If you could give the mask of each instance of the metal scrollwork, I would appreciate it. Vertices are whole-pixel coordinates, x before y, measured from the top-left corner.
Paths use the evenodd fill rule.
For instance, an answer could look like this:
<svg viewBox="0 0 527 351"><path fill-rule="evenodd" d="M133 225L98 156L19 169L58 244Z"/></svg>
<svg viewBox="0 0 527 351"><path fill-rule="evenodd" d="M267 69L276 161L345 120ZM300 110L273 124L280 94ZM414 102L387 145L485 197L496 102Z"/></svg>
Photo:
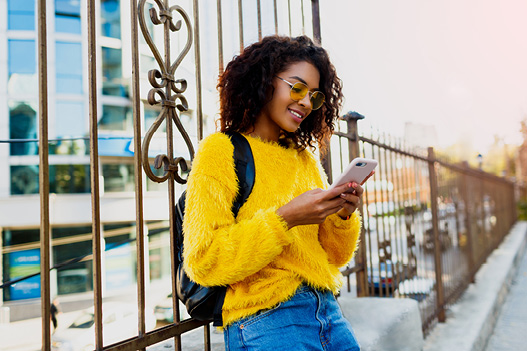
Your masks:
<svg viewBox="0 0 527 351"><path fill-rule="evenodd" d="M188 172L188 162L182 157L173 158L173 150L172 143L173 139L172 126L168 124L174 123L182 136L189 150L191 160L194 156L194 149L191 141L181 122L177 110L181 112L188 110L188 103L183 94L187 88L187 80L175 78L175 71L189 51L192 43L192 30L189 17L179 5L168 7L168 0L155 0L156 7L149 8L149 18L154 25L164 25L164 46L165 54L163 59L146 24L145 12L146 0L140 0L138 7L139 23L142 33L157 62L159 69L153 69L148 72L148 80L153 88L148 92L147 100L150 105L161 104L162 110L146 133L142 146L142 152L143 168L148 177L152 180L160 183L165 181L172 175L178 183L183 184L187 181L180 176L179 171ZM152 137L162 124L164 120L167 123L167 154L157 155L154 162L154 168L159 169L163 167L164 173L162 177L157 176L152 172L148 159L148 153ZM188 32L186 45L173 63L170 59L170 32L178 32L182 27L182 20L174 21L174 14L179 14L185 23Z"/></svg>

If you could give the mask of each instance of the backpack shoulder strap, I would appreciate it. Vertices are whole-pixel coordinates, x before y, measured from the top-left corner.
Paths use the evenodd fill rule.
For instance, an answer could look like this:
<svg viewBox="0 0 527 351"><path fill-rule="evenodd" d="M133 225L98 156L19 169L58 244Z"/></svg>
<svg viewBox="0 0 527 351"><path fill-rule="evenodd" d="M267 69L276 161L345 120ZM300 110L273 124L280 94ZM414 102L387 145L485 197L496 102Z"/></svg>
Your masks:
<svg viewBox="0 0 527 351"><path fill-rule="evenodd" d="M239 189L232 207L232 211L235 217L236 217L241 207L245 202L249 196L254 185L255 177L255 168L253 154L249 143L244 136L237 132L225 132L225 134L229 136L234 147L234 158L236 175L238 179Z"/></svg>

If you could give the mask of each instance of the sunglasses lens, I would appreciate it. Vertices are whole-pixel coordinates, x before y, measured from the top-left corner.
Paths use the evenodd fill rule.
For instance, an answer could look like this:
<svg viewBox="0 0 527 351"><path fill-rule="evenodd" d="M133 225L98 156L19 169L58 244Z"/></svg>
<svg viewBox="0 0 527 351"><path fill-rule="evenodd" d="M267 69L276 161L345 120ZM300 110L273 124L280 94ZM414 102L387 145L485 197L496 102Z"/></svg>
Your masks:
<svg viewBox="0 0 527 351"><path fill-rule="evenodd" d="M318 91L315 91L311 97L311 99L312 109L315 110L319 109L321 107L325 100L325 98L324 94Z"/></svg>
<svg viewBox="0 0 527 351"><path fill-rule="evenodd" d="M308 87L302 83L299 83L299 82L294 84L291 88L291 90L290 94L292 99L296 101L302 100L304 98L308 91Z"/></svg>
<svg viewBox="0 0 527 351"><path fill-rule="evenodd" d="M300 82L296 82L291 88L290 95L293 100L298 101L302 100L306 95L309 91L308 86ZM315 110L319 109L325 101L325 97L324 94L316 90L311 96L310 101L311 101L312 109Z"/></svg>

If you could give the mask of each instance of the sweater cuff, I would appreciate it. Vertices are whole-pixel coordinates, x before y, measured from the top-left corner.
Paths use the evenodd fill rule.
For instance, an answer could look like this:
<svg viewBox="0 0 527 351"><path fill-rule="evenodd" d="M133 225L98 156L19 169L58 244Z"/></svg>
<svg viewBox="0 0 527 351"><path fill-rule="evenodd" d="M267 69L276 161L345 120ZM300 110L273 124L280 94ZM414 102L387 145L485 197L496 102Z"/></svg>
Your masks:
<svg viewBox="0 0 527 351"><path fill-rule="evenodd" d="M342 218L337 214L336 213L328 217L332 222L335 228L344 229L349 229L357 225L358 222L360 227L360 224L361 220L359 212L356 209L348 220Z"/></svg>
<svg viewBox="0 0 527 351"><path fill-rule="evenodd" d="M287 222L279 215L277 214L275 209L269 209L267 210L260 210L261 214L264 219L263 223L266 223L269 228L276 234L278 238L282 240L281 245L287 245L293 242L293 238L292 234L289 230ZM261 215L257 213L257 216Z"/></svg>

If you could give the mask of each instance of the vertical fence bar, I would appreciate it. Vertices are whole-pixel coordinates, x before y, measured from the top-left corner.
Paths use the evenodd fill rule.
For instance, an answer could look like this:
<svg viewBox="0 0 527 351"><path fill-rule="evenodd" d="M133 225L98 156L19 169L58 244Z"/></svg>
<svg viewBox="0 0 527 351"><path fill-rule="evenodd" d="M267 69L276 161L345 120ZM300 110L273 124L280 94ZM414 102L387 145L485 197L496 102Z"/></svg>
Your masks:
<svg viewBox="0 0 527 351"><path fill-rule="evenodd" d="M46 0L38 0L38 54L39 60L38 64L39 76L39 185L40 207L40 270L41 292L42 339L42 349L47 351L51 349L50 310L50 251L51 245L49 209L49 160L48 137L48 113L47 64L47 59Z"/></svg>
<svg viewBox="0 0 527 351"><path fill-rule="evenodd" d="M198 140L201 140L203 137L203 124L202 101L202 95L201 72L200 40L199 32L200 28L199 19L199 7L198 0L193 0L194 24L194 45L196 77L196 86L197 104L196 108L197 126L197 130ZM167 63L170 65L170 62Z"/></svg>
<svg viewBox="0 0 527 351"><path fill-rule="evenodd" d="M238 0L238 7L239 27L239 36L240 52L242 52L244 48L244 38L243 19L243 13L242 0Z"/></svg>
<svg viewBox="0 0 527 351"><path fill-rule="evenodd" d="M312 10L313 32L313 36L316 43L321 44L321 32L320 17L319 0L312 0L311 2L312 6Z"/></svg>
<svg viewBox="0 0 527 351"><path fill-rule="evenodd" d="M258 34L258 38L261 42L262 38L262 26L261 7L261 0L257 0L257 16Z"/></svg>
<svg viewBox="0 0 527 351"><path fill-rule="evenodd" d="M469 182L469 177L467 173L462 174L462 195L464 206L465 227L466 237L466 255L468 259L468 269L470 281L475 284L475 277L476 269L475 269L473 241L472 230L472 225L470 217L472 212L469 210L470 202L468 186ZM465 161L463 165L468 172L469 167L468 163Z"/></svg>
<svg viewBox="0 0 527 351"><path fill-rule="evenodd" d="M367 296L368 294L367 290L368 286L367 281L367 269L366 242L364 239L365 233L364 226L361 226L361 230L358 251L355 256L355 264L359 269L356 276L357 286L357 296ZM360 151L358 131L358 121L364 118L363 116L357 113L349 112L341 118L346 121L347 127L348 151L349 163L356 157L360 157ZM362 218L363 216L363 210L361 205L359 209ZM325 160L329 160L328 156Z"/></svg>
<svg viewBox="0 0 527 351"><path fill-rule="evenodd" d="M277 0L273 0L274 8L274 20L275 30L275 34L278 34L278 17L277 4Z"/></svg>
<svg viewBox="0 0 527 351"><path fill-rule="evenodd" d="M99 171L98 148L97 113L97 83L96 74L97 70L96 61L97 52L96 41L96 28L95 5L93 1L87 1L88 31L88 75L89 97L89 122L90 144L90 168L91 190L92 222L92 231L93 235L92 240L93 266L94 305L95 345L96 350L101 350L103 347L102 314L102 259L100 215L99 190Z"/></svg>
<svg viewBox="0 0 527 351"><path fill-rule="evenodd" d="M428 150L428 157L429 177L431 194L430 195L432 216L432 220L434 243L434 261L435 267L436 289L437 296L436 301L437 314L439 322L444 322L446 319L444 307L444 288L442 280L442 269L441 248L439 235L438 218L438 207L437 203L438 195L437 181L435 167L435 157L433 148L429 147Z"/></svg>
<svg viewBox="0 0 527 351"><path fill-rule="evenodd" d="M218 41L218 52L219 70L219 74L222 74L224 70L223 43L223 39L222 18L222 11L221 0L217 0L217 19Z"/></svg>
<svg viewBox="0 0 527 351"><path fill-rule="evenodd" d="M132 59L132 92L134 131L134 151L135 185L136 226L136 245L137 273L138 318L138 336L143 338L146 332L145 311L145 244L143 208L143 184L141 154L141 121L139 77L139 61L138 38L138 29L137 0L130 0L131 18L131 37Z"/></svg>

